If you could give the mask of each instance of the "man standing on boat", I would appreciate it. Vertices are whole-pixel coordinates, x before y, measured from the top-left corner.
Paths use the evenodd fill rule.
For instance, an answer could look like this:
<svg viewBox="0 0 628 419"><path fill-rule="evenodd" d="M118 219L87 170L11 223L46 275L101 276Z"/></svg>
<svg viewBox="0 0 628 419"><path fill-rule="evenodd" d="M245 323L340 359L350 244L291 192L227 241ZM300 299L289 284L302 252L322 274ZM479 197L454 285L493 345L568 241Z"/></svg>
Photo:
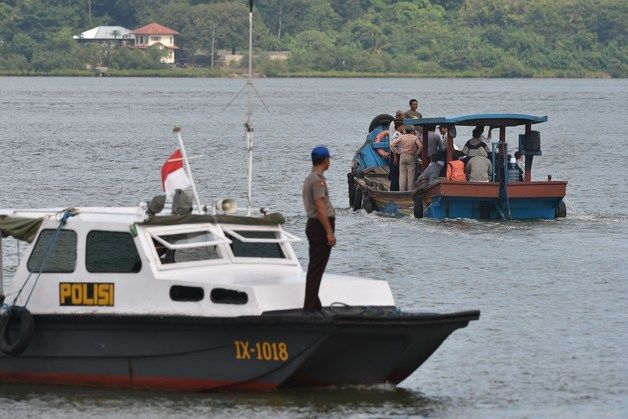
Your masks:
<svg viewBox="0 0 628 419"><path fill-rule="evenodd" d="M304 306L305 311L313 312L322 310L322 306L318 295L321 279L329 259L332 247L337 243L334 232L335 226L335 210L329 199L329 194L324 173L330 166L330 152L325 146L317 146L311 151L312 171L306 178L303 187L303 197L304 207L308 218L306 228L306 233L309 244L309 262L306 280Z"/></svg>
<svg viewBox="0 0 628 419"><path fill-rule="evenodd" d="M418 111L418 108L419 104L417 99L411 99L409 102L410 109L409 110L405 112L405 118L414 119L418 119L422 118L422 114Z"/></svg>

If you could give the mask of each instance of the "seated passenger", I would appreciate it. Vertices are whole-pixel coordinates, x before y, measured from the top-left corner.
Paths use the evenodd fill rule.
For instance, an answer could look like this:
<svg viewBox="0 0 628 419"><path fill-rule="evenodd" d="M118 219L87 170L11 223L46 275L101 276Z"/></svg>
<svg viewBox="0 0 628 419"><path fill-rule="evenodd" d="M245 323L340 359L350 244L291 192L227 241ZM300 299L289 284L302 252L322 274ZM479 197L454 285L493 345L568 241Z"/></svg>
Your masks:
<svg viewBox="0 0 628 419"><path fill-rule="evenodd" d="M453 181L466 181L465 168L464 162L456 158L456 152L453 157L455 158L447 164L446 179Z"/></svg>
<svg viewBox="0 0 628 419"><path fill-rule="evenodd" d="M523 173L524 171L525 173L525 165L522 153L520 152L522 151L516 151L514 154L515 160L516 158L516 163Z"/></svg>
<svg viewBox="0 0 628 419"><path fill-rule="evenodd" d="M483 126L477 126L472 133L472 138L466 142L463 148L462 153L471 158L477 156L479 149L484 149L485 153L486 153L484 157L487 157L491 152L488 146L484 141L484 137L482 135L484 128Z"/></svg>
<svg viewBox="0 0 628 419"><path fill-rule="evenodd" d="M515 157L510 157L509 162L507 166L507 178L508 182L520 182L524 181L523 170L517 165Z"/></svg>
<svg viewBox="0 0 628 419"><path fill-rule="evenodd" d="M430 164L426 168L419 176L417 180L419 185L424 184L430 184L437 181L443 164L443 162L439 161L439 157L438 153L435 153L430 156Z"/></svg>
<svg viewBox="0 0 628 419"><path fill-rule="evenodd" d="M487 157L486 151L482 148L479 148L476 155L469 160L466 165L464 170L468 175L467 179L471 182L489 182L491 178L492 174L492 163Z"/></svg>

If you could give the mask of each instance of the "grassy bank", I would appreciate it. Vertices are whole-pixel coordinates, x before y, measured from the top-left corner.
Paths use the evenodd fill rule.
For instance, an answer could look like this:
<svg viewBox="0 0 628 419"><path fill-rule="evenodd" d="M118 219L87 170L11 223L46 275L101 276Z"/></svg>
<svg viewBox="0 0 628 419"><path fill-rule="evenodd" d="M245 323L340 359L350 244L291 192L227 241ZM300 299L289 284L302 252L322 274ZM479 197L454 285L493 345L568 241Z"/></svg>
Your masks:
<svg viewBox="0 0 628 419"><path fill-rule="evenodd" d="M503 75L491 70L473 70L458 72L440 72L436 74L427 72L415 73L371 72L338 71L326 71L273 72L272 74L256 74L256 77L283 78L580 78L587 79L596 78L611 79L611 75L605 72L553 70L545 70L528 74L517 74ZM209 78L242 77L246 76L246 71L239 69L184 68L165 68L163 69L125 70L117 69L108 69L103 73L103 77L156 77ZM0 76L26 76L49 77L94 77L99 74L91 70L69 70L65 69L46 72L24 71L0 71Z"/></svg>
<svg viewBox="0 0 628 419"><path fill-rule="evenodd" d="M144 69L140 70L118 69L108 69L101 74L105 77L174 77L197 78L228 77L232 72L220 69L200 68L163 68L161 69ZM48 77L94 77L99 75L96 71L86 69L82 70L62 69L64 70L53 70L48 72L26 71L6 71L0 70L0 76L25 76Z"/></svg>

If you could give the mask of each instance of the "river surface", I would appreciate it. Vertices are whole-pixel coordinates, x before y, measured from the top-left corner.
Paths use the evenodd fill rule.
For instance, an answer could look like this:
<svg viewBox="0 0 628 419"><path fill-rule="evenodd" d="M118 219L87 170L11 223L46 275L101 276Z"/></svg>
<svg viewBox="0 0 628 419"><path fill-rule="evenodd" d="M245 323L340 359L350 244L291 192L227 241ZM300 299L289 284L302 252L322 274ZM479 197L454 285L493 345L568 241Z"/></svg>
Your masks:
<svg viewBox="0 0 628 419"><path fill-rule="evenodd" d="M328 416L337 417L626 417L628 402L628 80L264 79L254 82L269 110L255 100L256 141L253 203L285 213L288 230L304 237L305 220L301 200L301 184L309 169L309 151L315 144L328 144L334 157L328 175L332 202L338 207L336 245L327 271L389 280L397 305L407 311L449 311L481 309L482 318L453 333L423 366L399 386L344 387L260 393L181 394L38 386L0 385L0 409L12 417L204 417ZM246 175L243 145L244 97L223 108L245 83L240 79L80 78L0 78L0 208L133 205L160 193L160 166L177 145L171 128L181 125L189 154L206 156L191 163L202 202L230 196L245 205ZM543 156L534 159L533 179L568 180L566 220L519 222L436 221L385 217L348 209L346 176L354 150L362 143L372 116L405 108L410 97L418 97L424 117L485 112L509 112L547 115L550 121L540 126ZM303 265L307 265L307 244L295 246ZM512 150L520 131L514 129L507 136ZM461 146L470 134L461 129L456 142Z"/></svg>

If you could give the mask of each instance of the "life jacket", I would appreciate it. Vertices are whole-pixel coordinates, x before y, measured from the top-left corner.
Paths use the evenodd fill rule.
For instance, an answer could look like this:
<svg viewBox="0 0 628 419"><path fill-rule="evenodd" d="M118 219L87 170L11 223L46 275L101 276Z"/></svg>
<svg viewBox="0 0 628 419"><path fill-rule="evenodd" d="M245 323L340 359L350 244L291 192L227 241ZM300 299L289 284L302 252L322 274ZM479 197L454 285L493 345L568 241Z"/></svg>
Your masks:
<svg viewBox="0 0 628 419"><path fill-rule="evenodd" d="M459 160L456 160L448 162L447 167L446 179L454 181L466 181L466 176L464 170L464 163Z"/></svg>

